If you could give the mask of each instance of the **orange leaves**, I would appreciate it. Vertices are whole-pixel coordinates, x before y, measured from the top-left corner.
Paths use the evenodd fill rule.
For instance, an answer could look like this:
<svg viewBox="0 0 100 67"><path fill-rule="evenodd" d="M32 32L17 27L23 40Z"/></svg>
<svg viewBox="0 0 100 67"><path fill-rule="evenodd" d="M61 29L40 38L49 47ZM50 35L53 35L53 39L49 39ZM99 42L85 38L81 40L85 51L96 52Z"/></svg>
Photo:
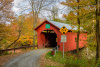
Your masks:
<svg viewBox="0 0 100 67"><path fill-rule="evenodd" d="M29 44L32 45L33 41L33 40L32 36L26 35L22 35L19 40L23 45Z"/></svg>
<svg viewBox="0 0 100 67"><path fill-rule="evenodd" d="M13 6L12 1L14 0L0 0L0 19L2 23L3 23L7 21L11 21L14 17L13 15L14 15L11 9L12 9L12 4Z"/></svg>
<svg viewBox="0 0 100 67"><path fill-rule="evenodd" d="M60 3L67 6L68 4L64 2L62 2Z"/></svg>

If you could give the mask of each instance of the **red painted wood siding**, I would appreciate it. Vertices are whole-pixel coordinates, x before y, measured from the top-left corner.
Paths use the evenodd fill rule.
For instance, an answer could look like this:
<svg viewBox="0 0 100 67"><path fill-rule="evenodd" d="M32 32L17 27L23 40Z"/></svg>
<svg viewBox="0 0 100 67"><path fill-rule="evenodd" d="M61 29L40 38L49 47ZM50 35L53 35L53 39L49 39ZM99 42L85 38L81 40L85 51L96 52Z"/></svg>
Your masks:
<svg viewBox="0 0 100 67"><path fill-rule="evenodd" d="M45 26L47 24L48 24L47 20L46 22L42 22L44 23L39 27L36 29L37 33L37 40L38 46L39 48L43 48L43 43L45 46L45 44L47 40L45 39L45 35L42 33L41 32L45 30L53 30L57 35L57 45L61 46L60 47L59 50L62 51L63 50L63 43L61 41L61 35L62 35L59 30L59 29L54 26L55 25L50 24L50 29L46 29ZM65 45L64 49L65 47L65 51L69 51L74 50L76 49L76 45L75 38L77 37L77 33L69 32L68 32L64 35L67 35L67 41L68 42L64 43ZM83 46L86 45L87 42L85 41L87 38L87 33L80 33L80 38L79 36L80 39L79 44L79 48L85 47Z"/></svg>

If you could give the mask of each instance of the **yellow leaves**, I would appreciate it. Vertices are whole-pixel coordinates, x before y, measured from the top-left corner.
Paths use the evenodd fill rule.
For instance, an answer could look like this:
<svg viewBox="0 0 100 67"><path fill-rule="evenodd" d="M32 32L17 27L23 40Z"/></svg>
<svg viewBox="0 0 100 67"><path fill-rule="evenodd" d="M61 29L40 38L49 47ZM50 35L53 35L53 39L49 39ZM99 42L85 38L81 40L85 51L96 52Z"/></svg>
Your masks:
<svg viewBox="0 0 100 67"><path fill-rule="evenodd" d="M68 4L64 2L62 2L60 3L67 6Z"/></svg>
<svg viewBox="0 0 100 67"><path fill-rule="evenodd" d="M88 43L87 41L88 46L90 49L94 49L97 44L96 43L96 38L95 33L92 33L87 36L87 39Z"/></svg>
<svg viewBox="0 0 100 67"><path fill-rule="evenodd" d="M78 3L74 1L74 2L68 4L68 6L74 7L73 8L78 6Z"/></svg>
<svg viewBox="0 0 100 67"><path fill-rule="evenodd" d="M66 16L68 20L70 20L74 21L77 17L72 10L68 15L69 16Z"/></svg>
<svg viewBox="0 0 100 67"><path fill-rule="evenodd" d="M73 9L77 9L78 5L81 9L83 7L87 7L91 5L95 4L95 0L80 0L78 4L77 0L69 0L65 2L61 2L61 4L72 8Z"/></svg>
<svg viewBox="0 0 100 67"><path fill-rule="evenodd" d="M32 45L33 41L33 40L32 36L24 35L22 36L21 36L19 40L23 45L27 45L28 44Z"/></svg>
<svg viewBox="0 0 100 67"><path fill-rule="evenodd" d="M79 5L78 4L75 0L70 0L72 1L61 2L61 4L72 8L75 9L77 9L75 8Z"/></svg>
<svg viewBox="0 0 100 67"><path fill-rule="evenodd" d="M87 13L88 15L88 11L86 9L82 8L80 10L76 10L79 11L79 17L81 18L82 17L83 18Z"/></svg>
<svg viewBox="0 0 100 67"><path fill-rule="evenodd" d="M22 15L20 15L18 19L20 20L24 19L24 16Z"/></svg>
<svg viewBox="0 0 100 67"><path fill-rule="evenodd" d="M89 1L85 0L81 0L79 3L80 8L81 7L89 5Z"/></svg>

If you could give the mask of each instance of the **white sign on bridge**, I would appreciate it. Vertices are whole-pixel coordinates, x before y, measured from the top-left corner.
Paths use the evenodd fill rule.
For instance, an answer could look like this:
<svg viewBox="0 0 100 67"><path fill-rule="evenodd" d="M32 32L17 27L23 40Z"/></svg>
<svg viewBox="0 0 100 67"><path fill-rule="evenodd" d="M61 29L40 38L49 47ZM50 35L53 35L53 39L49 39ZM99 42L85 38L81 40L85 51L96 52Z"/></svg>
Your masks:
<svg viewBox="0 0 100 67"><path fill-rule="evenodd" d="M65 35L61 35L61 42L66 42L67 40L67 36Z"/></svg>

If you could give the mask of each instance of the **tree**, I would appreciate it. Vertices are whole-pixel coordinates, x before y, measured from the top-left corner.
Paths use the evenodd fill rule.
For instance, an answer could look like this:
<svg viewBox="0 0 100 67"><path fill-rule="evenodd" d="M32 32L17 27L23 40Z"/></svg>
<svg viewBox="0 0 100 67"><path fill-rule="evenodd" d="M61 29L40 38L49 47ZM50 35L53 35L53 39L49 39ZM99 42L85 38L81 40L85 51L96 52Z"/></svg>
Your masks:
<svg viewBox="0 0 100 67"><path fill-rule="evenodd" d="M94 37L95 39L94 38L94 42L95 40L96 39L96 42L97 43L96 46L97 44L96 51L96 60L98 60L99 56L99 49L100 45L99 47L100 43L100 31L99 33L100 29L99 31L100 27L99 28L100 24L99 21L100 23L100 1L98 0L77 0L78 4L76 2L76 0L70 0L72 1L68 1L68 3L61 3L65 5L71 6L72 10L71 8L72 13L70 13L67 17L67 22L68 20L68 19L72 19L73 20L71 16L73 16L75 19L75 15L76 16L74 12L75 12L75 10L79 11L77 13L77 15L79 15L77 19L78 19L78 22L80 18L81 20L80 19L81 27L82 25L84 29L85 28L89 33L90 34L94 35L91 33L95 33L96 36L96 38L95 38L95 36L91 37L89 38L93 38ZM76 5L80 5L78 6L80 7L76 9ZM94 21L96 18L96 25L95 27L95 22ZM72 23L74 22L70 21L68 22L72 22ZM92 30L93 29L95 30Z"/></svg>
<svg viewBox="0 0 100 67"><path fill-rule="evenodd" d="M72 16L73 14L76 18L74 19L78 19L76 21L78 27L77 32L77 38L76 42L77 54L77 58L79 55L79 40L80 28L80 22L81 24L80 19L80 0L76 0L78 1L74 0L69 1L71 0L67 1L66 2L66 3L63 2L62 4L66 5L72 8ZM75 14L78 13L77 14L77 18ZM77 13L75 13L75 12L76 12ZM74 20L74 22L75 22L75 21Z"/></svg>
<svg viewBox="0 0 100 67"><path fill-rule="evenodd" d="M21 32L21 36L19 40L20 42L21 40L21 45L23 46L28 46L33 44L33 19L32 15L31 17L32 13L31 11L28 15L24 15L23 14L23 18L25 16L25 19L24 19L22 24L23 26ZM27 45L27 44L28 44L29 45Z"/></svg>
<svg viewBox="0 0 100 67"><path fill-rule="evenodd" d="M12 15L14 15L11 9L13 5L12 1L13 3L13 0L5 0L7 1L3 0L0 0L0 23L6 24L4 23L9 22L10 22L12 18L13 20L14 16Z"/></svg>
<svg viewBox="0 0 100 67"><path fill-rule="evenodd" d="M95 0L96 4L96 40L97 44L96 53L96 60L100 59L99 58L99 53L100 41L100 34L99 30L100 32L99 28L100 16L100 1L99 0Z"/></svg>
<svg viewBox="0 0 100 67"><path fill-rule="evenodd" d="M10 29L8 25L0 24L0 48L3 49L4 49L7 44L5 44L8 38L10 33L9 34L10 30Z"/></svg>
<svg viewBox="0 0 100 67"><path fill-rule="evenodd" d="M19 9L20 8L22 9L22 13L23 12L27 10L31 10L32 11L33 21L33 34L34 32L33 41L33 45L35 45L35 39L36 33L34 29L36 28L37 22L38 19L41 14L42 10L44 13L44 9L45 11L47 7L48 9L48 5L49 6L53 3L57 1L58 0L22 0L24 3L26 1L27 2L29 7L26 6L24 7L20 5ZM21 3L20 2L20 4L21 4ZM23 8L21 8L21 7L22 7Z"/></svg>
<svg viewBox="0 0 100 67"><path fill-rule="evenodd" d="M34 28L33 29L37 28L36 27L36 24L38 20L40 12L40 11L44 9L48 6L54 2L54 0L48 0L50 1L46 0L29 0L29 2L31 7L33 18L34 27L33 25ZM33 30L34 34L33 38L34 36L33 41L33 45L35 45L35 34L36 36L35 30L34 31Z"/></svg>
<svg viewBox="0 0 100 67"><path fill-rule="evenodd" d="M79 56L79 40L80 28L80 24L79 11L80 7L79 6L79 2L81 1L77 0L78 5L77 8L78 12L77 10L77 17L78 27L77 38L76 42L78 43L76 45L77 49L77 56Z"/></svg>
<svg viewBox="0 0 100 67"><path fill-rule="evenodd" d="M19 16L18 20L14 21L16 22L18 26L16 27L19 28L15 30L18 30L17 34L18 32L17 39L14 40L11 44L6 47L6 49L10 47L16 43L20 38L22 29L23 27L23 22L24 18L21 14L21 16Z"/></svg>
<svg viewBox="0 0 100 67"><path fill-rule="evenodd" d="M8 24L7 26L7 22L11 22L14 17L14 15L11 9L12 9L13 3L12 4L13 0L0 0L0 45L4 46L5 45L4 42L5 44L7 40L10 33L10 29ZM4 47L3 46L3 48L4 48Z"/></svg>
<svg viewBox="0 0 100 67"><path fill-rule="evenodd" d="M56 21L58 14L59 8L56 6L52 6L52 8L51 9L47 9L49 12L50 10L50 15L49 16L50 20Z"/></svg>

